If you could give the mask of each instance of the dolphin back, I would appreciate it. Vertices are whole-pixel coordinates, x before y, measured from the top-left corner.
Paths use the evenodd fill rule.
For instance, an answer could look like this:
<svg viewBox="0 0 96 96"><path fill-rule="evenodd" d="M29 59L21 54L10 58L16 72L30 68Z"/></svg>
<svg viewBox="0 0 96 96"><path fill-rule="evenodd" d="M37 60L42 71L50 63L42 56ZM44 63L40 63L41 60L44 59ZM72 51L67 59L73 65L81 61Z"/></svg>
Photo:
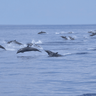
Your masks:
<svg viewBox="0 0 96 96"><path fill-rule="evenodd" d="M31 51L37 51L41 52L41 51L35 48L31 47L25 47L20 49L16 52L19 53L21 53Z"/></svg>
<svg viewBox="0 0 96 96"><path fill-rule="evenodd" d="M1 49L7 50L2 46L0 44L0 48L3 48Z"/></svg>
<svg viewBox="0 0 96 96"><path fill-rule="evenodd" d="M44 51L47 52L50 57L59 57L64 55L58 54L58 52L55 52L57 53L47 50Z"/></svg>

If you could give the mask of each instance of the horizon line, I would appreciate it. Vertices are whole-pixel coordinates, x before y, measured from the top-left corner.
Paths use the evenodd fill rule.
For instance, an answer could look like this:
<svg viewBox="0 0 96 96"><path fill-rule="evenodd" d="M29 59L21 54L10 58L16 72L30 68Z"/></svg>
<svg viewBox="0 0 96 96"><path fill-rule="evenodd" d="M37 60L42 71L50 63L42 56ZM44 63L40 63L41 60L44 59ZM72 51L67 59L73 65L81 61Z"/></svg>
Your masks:
<svg viewBox="0 0 96 96"><path fill-rule="evenodd" d="M50 26L54 25L52 26L61 25L59 26L64 25L70 25L68 26L73 25L96 25L96 24L0 24L0 26L35 26L33 25L38 26L48 26L52 25Z"/></svg>

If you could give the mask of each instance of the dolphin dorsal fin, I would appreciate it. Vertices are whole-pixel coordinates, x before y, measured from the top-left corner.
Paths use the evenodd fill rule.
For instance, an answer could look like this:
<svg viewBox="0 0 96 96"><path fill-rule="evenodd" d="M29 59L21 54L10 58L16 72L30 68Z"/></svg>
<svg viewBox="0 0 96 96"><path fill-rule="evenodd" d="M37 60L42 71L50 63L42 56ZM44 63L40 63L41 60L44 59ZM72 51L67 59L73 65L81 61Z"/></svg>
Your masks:
<svg viewBox="0 0 96 96"><path fill-rule="evenodd" d="M55 53L58 54L58 52Z"/></svg>

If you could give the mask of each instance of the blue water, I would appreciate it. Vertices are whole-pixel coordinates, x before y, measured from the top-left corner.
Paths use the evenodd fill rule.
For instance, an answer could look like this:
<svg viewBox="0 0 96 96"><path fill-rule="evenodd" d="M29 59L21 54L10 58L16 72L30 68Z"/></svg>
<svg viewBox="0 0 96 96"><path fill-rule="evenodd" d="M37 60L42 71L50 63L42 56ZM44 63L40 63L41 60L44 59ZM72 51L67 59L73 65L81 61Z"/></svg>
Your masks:
<svg viewBox="0 0 96 96"><path fill-rule="evenodd" d="M90 36L90 33L87 32L96 30L96 25L21 25L0 25L0 45L4 46L7 50L0 49L0 96L75 96L90 93L96 93L96 36ZM17 50L26 46L26 43L30 43L29 42L36 44L41 47L35 47L43 52L33 52L35 51L16 54ZM64 56L60 57L49 57L47 53L43 50L49 50L54 52L58 52L60 54ZM23 45L18 45L13 43L9 44L6 43L11 40L16 40L19 42L25 44ZM70 40L68 37L68 40L65 40L59 36L70 36L74 38L76 40ZM47 33L45 34L39 34L37 33L41 31L43 31Z"/></svg>

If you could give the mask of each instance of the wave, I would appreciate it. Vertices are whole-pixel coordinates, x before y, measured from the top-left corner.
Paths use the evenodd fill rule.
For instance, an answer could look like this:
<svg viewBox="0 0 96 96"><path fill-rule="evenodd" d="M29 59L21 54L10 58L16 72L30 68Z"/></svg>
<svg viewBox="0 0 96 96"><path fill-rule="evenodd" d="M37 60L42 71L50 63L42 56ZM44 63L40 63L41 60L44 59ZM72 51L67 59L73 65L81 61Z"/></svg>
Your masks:
<svg viewBox="0 0 96 96"><path fill-rule="evenodd" d="M88 52L80 52L75 54L82 54L80 55L84 54L88 54Z"/></svg>
<svg viewBox="0 0 96 96"><path fill-rule="evenodd" d="M88 50L95 51L96 51L96 48L88 48Z"/></svg>
<svg viewBox="0 0 96 96"><path fill-rule="evenodd" d="M88 52L79 52L75 53L67 53L63 54L64 56L73 55L78 55L89 54Z"/></svg>
<svg viewBox="0 0 96 96"><path fill-rule="evenodd" d="M64 55L65 56L73 54L71 53L66 53L62 55Z"/></svg>
<svg viewBox="0 0 96 96"><path fill-rule="evenodd" d="M55 34L71 34L75 32L67 32L61 31L63 32L55 32Z"/></svg>

